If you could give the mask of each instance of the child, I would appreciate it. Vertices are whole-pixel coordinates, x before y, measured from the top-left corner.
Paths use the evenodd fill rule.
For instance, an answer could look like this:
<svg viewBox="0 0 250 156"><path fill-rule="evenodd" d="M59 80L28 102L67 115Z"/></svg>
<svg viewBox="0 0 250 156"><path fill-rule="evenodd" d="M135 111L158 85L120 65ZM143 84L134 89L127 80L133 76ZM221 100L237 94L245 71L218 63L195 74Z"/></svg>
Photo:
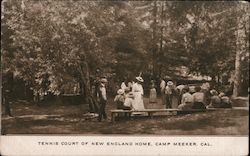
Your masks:
<svg viewBox="0 0 250 156"><path fill-rule="evenodd" d="M117 109L123 109L123 104L125 100L124 92L123 89L119 89L117 92L118 96L117 94L114 100L115 103L116 101Z"/></svg>
<svg viewBox="0 0 250 156"><path fill-rule="evenodd" d="M179 109L184 110L191 109L193 104L193 97L189 92L189 87L187 86L185 86L182 90L183 95L182 96L181 103L178 107Z"/></svg>
<svg viewBox="0 0 250 156"><path fill-rule="evenodd" d="M208 108L219 108L221 104L221 100L219 96L218 97L218 92L217 91L213 89L213 90L210 91L211 95L212 95L210 103L207 107Z"/></svg>

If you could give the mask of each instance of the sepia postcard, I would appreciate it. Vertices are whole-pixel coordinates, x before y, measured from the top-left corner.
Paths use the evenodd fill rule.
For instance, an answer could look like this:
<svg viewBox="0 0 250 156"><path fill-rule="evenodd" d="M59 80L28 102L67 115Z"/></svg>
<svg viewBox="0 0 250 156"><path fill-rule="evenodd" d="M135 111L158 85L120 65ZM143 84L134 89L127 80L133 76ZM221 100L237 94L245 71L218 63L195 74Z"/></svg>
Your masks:
<svg viewBox="0 0 250 156"><path fill-rule="evenodd" d="M149 1L123 0L1 0L1 7L1 108L1 121L0 154L8 156L33 155L141 155L145 156L158 155L248 155L249 151L249 59L249 3L245 1L175 1L153 0Z"/></svg>

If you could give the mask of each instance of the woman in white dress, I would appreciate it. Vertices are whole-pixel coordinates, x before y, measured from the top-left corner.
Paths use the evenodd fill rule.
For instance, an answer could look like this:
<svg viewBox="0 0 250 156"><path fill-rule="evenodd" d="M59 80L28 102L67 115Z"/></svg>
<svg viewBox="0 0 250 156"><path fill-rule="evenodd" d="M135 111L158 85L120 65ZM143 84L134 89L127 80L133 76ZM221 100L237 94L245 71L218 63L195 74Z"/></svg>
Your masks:
<svg viewBox="0 0 250 156"><path fill-rule="evenodd" d="M132 89L132 91L134 95L134 103L133 108L136 110L143 110L145 109L143 101L143 95L144 93L143 88L141 84L142 84L144 80L143 81L142 77L136 77L136 81L133 86Z"/></svg>

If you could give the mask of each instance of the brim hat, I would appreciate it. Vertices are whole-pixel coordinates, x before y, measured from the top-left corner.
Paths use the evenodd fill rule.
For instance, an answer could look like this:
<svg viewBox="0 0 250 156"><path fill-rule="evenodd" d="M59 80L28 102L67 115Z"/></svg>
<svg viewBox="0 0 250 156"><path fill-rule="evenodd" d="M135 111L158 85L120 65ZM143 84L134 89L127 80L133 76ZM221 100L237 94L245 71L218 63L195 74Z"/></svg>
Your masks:
<svg viewBox="0 0 250 156"><path fill-rule="evenodd" d="M121 95L124 94L124 90L123 89L119 89L117 92L117 94Z"/></svg>
<svg viewBox="0 0 250 156"><path fill-rule="evenodd" d="M171 81L168 81L167 84L169 86L171 86L175 84Z"/></svg>
<svg viewBox="0 0 250 156"><path fill-rule="evenodd" d="M139 76L140 77L136 77L136 81L137 80L140 82L144 82L143 78Z"/></svg>
<svg viewBox="0 0 250 156"><path fill-rule="evenodd" d="M213 95L218 95L218 92L217 91L213 89L214 90L212 90L209 92Z"/></svg>
<svg viewBox="0 0 250 156"><path fill-rule="evenodd" d="M220 93L219 96L222 97L226 95L224 93Z"/></svg>

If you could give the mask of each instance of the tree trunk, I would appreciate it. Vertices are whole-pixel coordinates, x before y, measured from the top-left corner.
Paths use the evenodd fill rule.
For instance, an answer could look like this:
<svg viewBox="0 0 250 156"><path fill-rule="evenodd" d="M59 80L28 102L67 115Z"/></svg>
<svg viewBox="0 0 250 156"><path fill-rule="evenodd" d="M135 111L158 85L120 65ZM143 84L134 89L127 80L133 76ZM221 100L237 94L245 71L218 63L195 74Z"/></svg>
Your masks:
<svg viewBox="0 0 250 156"><path fill-rule="evenodd" d="M86 56L84 56L82 67L81 65L79 71L80 72L83 90L84 94L83 92L85 98L85 102L89 105L89 112L93 113L97 113L98 112L98 108L97 101L91 93L91 89L90 78L89 68L88 64L86 60Z"/></svg>
<svg viewBox="0 0 250 156"><path fill-rule="evenodd" d="M159 69L158 73L157 78L160 78L161 77L162 63L161 59L163 56L163 41L164 25L165 25L164 20L165 19L164 16L164 4L166 3L162 2L161 5L161 29L160 33L161 31L160 38L160 46L159 55L157 57L158 62L159 60L159 64L158 71Z"/></svg>
<svg viewBox="0 0 250 156"><path fill-rule="evenodd" d="M157 74L156 60L157 44L156 32L157 26L157 1L154 1L153 16L154 20L153 18L153 31L152 38L153 42L151 43L153 43L152 48L153 58L152 56L153 71L153 76L154 78Z"/></svg>
<svg viewBox="0 0 250 156"><path fill-rule="evenodd" d="M236 32L236 50L235 67L234 85L233 91L233 95L234 97L239 96L240 92L241 84L241 75L242 77L241 68L241 61L242 53L243 53L247 50L246 45L246 38L247 38L246 34L245 25L246 25L248 21L247 22L247 17L244 15L238 17L238 24ZM241 4L238 6L240 10L238 11L243 11L245 12L246 7L242 4Z"/></svg>

